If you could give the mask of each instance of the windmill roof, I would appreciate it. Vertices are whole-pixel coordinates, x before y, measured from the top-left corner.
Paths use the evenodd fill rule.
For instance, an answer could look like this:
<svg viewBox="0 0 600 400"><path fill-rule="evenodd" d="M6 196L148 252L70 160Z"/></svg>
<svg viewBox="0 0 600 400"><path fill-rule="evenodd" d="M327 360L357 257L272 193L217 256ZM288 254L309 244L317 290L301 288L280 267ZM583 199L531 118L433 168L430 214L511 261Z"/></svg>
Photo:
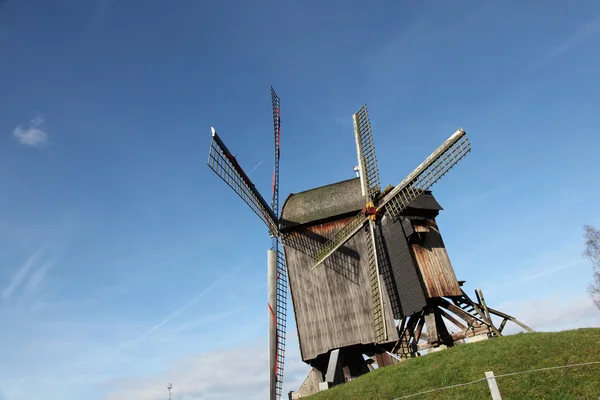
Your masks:
<svg viewBox="0 0 600 400"><path fill-rule="evenodd" d="M295 226L329 218L353 212L356 212L364 207L366 201L362 194L359 177L315 188L298 193L293 193L288 196L282 208L281 221L282 228Z"/></svg>
<svg viewBox="0 0 600 400"><path fill-rule="evenodd" d="M360 177L350 179L289 195L283 204L281 218L281 229L290 228L294 226L313 223L356 213L366 205L366 199L362 195ZM416 209L441 210L442 208L430 192L426 191L411 204L410 208Z"/></svg>

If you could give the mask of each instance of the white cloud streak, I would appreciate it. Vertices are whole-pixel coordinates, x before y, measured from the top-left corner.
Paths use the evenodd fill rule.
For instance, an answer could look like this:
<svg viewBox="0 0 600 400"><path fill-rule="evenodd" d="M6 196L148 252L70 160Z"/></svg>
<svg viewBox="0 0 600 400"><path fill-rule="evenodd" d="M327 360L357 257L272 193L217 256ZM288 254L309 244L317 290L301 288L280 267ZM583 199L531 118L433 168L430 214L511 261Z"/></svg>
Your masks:
<svg viewBox="0 0 600 400"><path fill-rule="evenodd" d="M235 268L227 273L222 275L204 290L180 308L173 311L164 319L134 339L130 341L119 344L116 348L121 348L130 346L141 342L153 333L172 320L190 308L211 291L224 280L230 277L239 268Z"/></svg>
<svg viewBox="0 0 600 400"><path fill-rule="evenodd" d="M486 290L486 292L493 292L504 288L521 284L527 282L535 280L544 276L548 275L567 269L574 267L587 261L583 259L575 262L539 272L522 278L520 279L496 286Z"/></svg>
<svg viewBox="0 0 600 400"><path fill-rule="evenodd" d="M210 322L216 321L230 316L239 312L243 310L242 306L237 308L226 311L205 316L195 321L181 325L170 330L169 330L168 334L180 334L184 332L204 325Z"/></svg>
<svg viewBox="0 0 600 400"><path fill-rule="evenodd" d="M600 31L600 16L598 16L579 29L565 40L552 49L549 54L531 68L530 72L533 72L545 66L554 60L563 56L595 34Z"/></svg>
<svg viewBox="0 0 600 400"><path fill-rule="evenodd" d="M264 160L262 160L249 171L248 176L250 176L250 174L251 174L262 164Z"/></svg>
<svg viewBox="0 0 600 400"><path fill-rule="evenodd" d="M15 128L13 132L14 137L22 144L39 148L44 145L48 143L48 137L45 131L40 128L45 119L40 115L38 115L30 120L29 128L25 129L20 125Z"/></svg>
<svg viewBox="0 0 600 400"><path fill-rule="evenodd" d="M45 262L42 266L32 273L24 289L24 296L28 297L34 295L44 280L47 274L54 266L56 262L52 261Z"/></svg>
<svg viewBox="0 0 600 400"><path fill-rule="evenodd" d="M24 264L15 272L9 283L2 292L2 301L9 301L11 298L14 292L27 276L30 270L35 267L38 263L40 258L44 256L48 249L48 243L44 243L32 254L28 258Z"/></svg>
<svg viewBox="0 0 600 400"><path fill-rule="evenodd" d="M563 42L554 48L547 57L547 62L562 55L565 54L594 34L600 30L600 16L598 16L581 28Z"/></svg>

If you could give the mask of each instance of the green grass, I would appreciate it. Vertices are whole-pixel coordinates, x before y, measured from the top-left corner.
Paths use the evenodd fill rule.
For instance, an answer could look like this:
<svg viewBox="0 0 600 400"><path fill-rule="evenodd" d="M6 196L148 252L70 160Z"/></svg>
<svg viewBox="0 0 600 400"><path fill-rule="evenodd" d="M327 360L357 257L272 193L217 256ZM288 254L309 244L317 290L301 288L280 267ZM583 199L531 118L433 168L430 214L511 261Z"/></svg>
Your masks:
<svg viewBox="0 0 600 400"><path fill-rule="evenodd" d="M486 371L493 371L496 376L521 371L596 361L600 361L600 329L580 329L553 333L539 333L519 334L466 345L461 345L374 371L350 382L310 396L309 400L346 399L390 400L399 397L456 384L469 382L484 378ZM524 400L533 399L600 399L600 364L537 372L496 378L503 400L512 399ZM485 380L471 385L448 389L425 395L414 396L409 399L492 399Z"/></svg>

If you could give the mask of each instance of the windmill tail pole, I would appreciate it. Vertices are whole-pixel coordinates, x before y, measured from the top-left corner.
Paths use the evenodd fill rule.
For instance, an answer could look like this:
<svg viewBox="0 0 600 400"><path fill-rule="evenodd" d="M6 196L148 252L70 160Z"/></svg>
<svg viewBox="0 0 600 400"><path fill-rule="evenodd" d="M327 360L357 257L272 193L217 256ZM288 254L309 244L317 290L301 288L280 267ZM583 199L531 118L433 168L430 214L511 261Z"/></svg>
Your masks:
<svg viewBox="0 0 600 400"><path fill-rule="evenodd" d="M277 332L277 322L275 312L277 308L277 252L273 248L268 251L268 300L269 322L269 358L270 400L276 400L277 374L277 367L278 363L277 356L278 353L277 348L278 343Z"/></svg>

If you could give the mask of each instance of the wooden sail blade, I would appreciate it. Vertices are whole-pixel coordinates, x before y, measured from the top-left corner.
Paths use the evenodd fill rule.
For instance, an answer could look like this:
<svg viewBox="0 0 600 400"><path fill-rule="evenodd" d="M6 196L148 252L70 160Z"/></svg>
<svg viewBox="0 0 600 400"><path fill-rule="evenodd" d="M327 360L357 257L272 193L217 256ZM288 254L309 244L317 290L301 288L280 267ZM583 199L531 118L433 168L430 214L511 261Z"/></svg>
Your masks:
<svg viewBox="0 0 600 400"><path fill-rule="evenodd" d="M357 154L359 165L359 173L361 181L362 193L367 198L367 202L373 202L378 193L381 191L377 161L370 122L366 105L364 105L357 113L353 114L354 132L357 150Z"/></svg>
<svg viewBox="0 0 600 400"><path fill-rule="evenodd" d="M270 230L271 234L275 236L279 234L278 221L277 217L238 163L236 159L230 152L217 134L214 128L212 128L212 139L209 152L208 165L221 179L231 187L238 196L244 200L253 211L260 217Z"/></svg>
<svg viewBox="0 0 600 400"><path fill-rule="evenodd" d="M387 338L383 300L380 281L380 276L378 255L376 241L376 221L370 220L367 240L368 250L368 275L371 294L371 299L373 316L374 338L375 343L385 342Z"/></svg>
<svg viewBox="0 0 600 400"><path fill-rule="evenodd" d="M459 129L452 135L414 170L399 184L382 199L378 205L379 209L385 207L391 218L395 218L417 198L422 193L427 190L461 160L470 150L470 144L464 130Z"/></svg>

